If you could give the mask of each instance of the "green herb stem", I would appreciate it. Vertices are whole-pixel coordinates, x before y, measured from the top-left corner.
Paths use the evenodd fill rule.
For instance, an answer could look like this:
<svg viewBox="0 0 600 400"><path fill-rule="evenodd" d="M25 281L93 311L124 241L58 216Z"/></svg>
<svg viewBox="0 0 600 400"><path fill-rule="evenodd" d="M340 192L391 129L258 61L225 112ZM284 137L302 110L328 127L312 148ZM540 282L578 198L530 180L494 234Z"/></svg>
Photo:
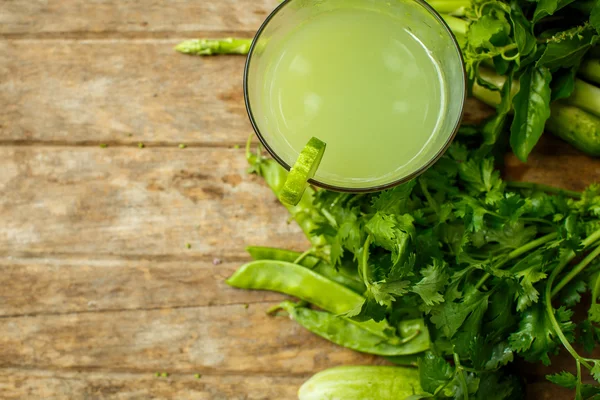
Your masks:
<svg viewBox="0 0 600 400"><path fill-rule="evenodd" d="M459 358L458 354L454 353L453 356L456 368L456 374L458 375L458 379L461 387L463 391L463 396L464 400L469 400L468 385L465 377L463 368L460 362L460 358Z"/></svg>
<svg viewBox="0 0 600 400"><path fill-rule="evenodd" d="M556 334L565 348L572 356L575 360L580 362L590 370L591 366L577 352L572 346L564 334L555 316L552 304L552 286L554 281L558 275L569 263L574 257L576 253L572 252L566 256L553 271L547 281L544 293L545 304L548 317Z"/></svg>
<svg viewBox="0 0 600 400"><path fill-rule="evenodd" d="M554 297L573 279L587 267L594 259L600 255L600 246L598 246L591 252L578 264L554 287L550 296Z"/></svg>
<svg viewBox="0 0 600 400"><path fill-rule="evenodd" d="M548 193L556 194L560 194L578 199L582 198L580 192L563 189L547 185L537 183L527 182L505 181L508 188L523 189L527 189L535 191L540 191Z"/></svg>
<svg viewBox="0 0 600 400"><path fill-rule="evenodd" d="M425 180L421 179L419 179L419 184L422 191L429 204L429 205L435 212L435 213L439 215L441 210L439 206L435 200L431 195L428 190Z"/></svg>
<svg viewBox="0 0 600 400"><path fill-rule="evenodd" d="M492 267L495 269L502 267L505 263L513 259L517 258L526 253L544 244L557 238L558 234L554 232L543 236L537 239L532 241L527 244L516 249L509 253L506 257L501 260L495 265ZM489 279L491 275L487 272L478 282L474 288L478 289Z"/></svg>
<svg viewBox="0 0 600 400"><path fill-rule="evenodd" d="M306 257L314 252L314 250L312 247L301 254L295 259L293 263L296 264L298 264L303 261Z"/></svg>

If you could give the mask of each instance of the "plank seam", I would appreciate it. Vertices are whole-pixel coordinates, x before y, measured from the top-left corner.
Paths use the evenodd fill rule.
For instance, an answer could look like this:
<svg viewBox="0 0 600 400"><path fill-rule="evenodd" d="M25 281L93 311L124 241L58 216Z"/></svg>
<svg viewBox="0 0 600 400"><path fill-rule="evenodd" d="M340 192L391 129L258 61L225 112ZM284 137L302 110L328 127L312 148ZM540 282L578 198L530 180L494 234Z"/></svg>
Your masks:
<svg viewBox="0 0 600 400"><path fill-rule="evenodd" d="M22 314L0 315L0 320L5 319L28 318L43 317L62 316L109 313L144 312L171 310L201 309L219 306L220 307L242 307L248 305L270 305L279 303L281 301L268 301L264 300L262 301L252 301L223 304L212 303L200 305L186 305L162 307L137 308L123 309L109 309L87 310L64 312L51 312L29 313Z"/></svg>

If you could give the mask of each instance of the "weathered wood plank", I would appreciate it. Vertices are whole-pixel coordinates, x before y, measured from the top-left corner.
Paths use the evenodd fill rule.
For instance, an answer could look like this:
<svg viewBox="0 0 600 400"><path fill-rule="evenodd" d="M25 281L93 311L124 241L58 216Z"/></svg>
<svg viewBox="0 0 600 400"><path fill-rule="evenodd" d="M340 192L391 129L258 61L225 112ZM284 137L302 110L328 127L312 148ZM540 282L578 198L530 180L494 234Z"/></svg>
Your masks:
<svg viewBox="0 0 600 400"><path fill-rule="evenodd" d="M284 296L268 291L248 291L231 288L224 282L242 263L225 263L215 266L212 262L191 260L171 261L142 260L132 261L113 259L96 260L76 259L6 259L0 260L0 280L2 288L0 292L0 316L10 316L44 314L63 314L88 311L162 309L167 308L212 306L219 305L248 304L252 307L267 301L282 301Z"/></svg>
<svg viewBox="0 0 600 400"><path fill-rule="evenodd" d="M0 34L11 34L75 33L80 34L87 32L100 33L120 33L167 32L190 33L206 31L253 31L257 29L270 11L278 4L278 0L237 0L203 1L173 0L168 1L154 0L106 0L92 1L70 0L53 1L41 0L3 0L0 10Z"/></svg>
<svg viewBox="0 0 600 400"><path fill-rule="evenodd" d="M84 372L29 370L12 369L0 369L0 397L7 400L34 399L51 399L56 400L81 398L100 399L108 398L121 400L150 399L231 400L275 400L296 398L297 389L309 377L287 376L254 376L242 375L234 376L204 375L198 380L189 375L170 375L168 379L155 377L149 374L108 373L104 372ZM548 383L538 382L527 385L527 398L531 400L569 400L573 398L573 392Z"/></svg>
<svg viewBox="0 0 600 400"><path fill-rule="evenodd" d="M297 390L306 378L294 376L281 376L277 377L244 375L220 376L205 375L196 380L192 374L172 375L167 378L158 378L151 374L140 374L83 372L5 369L0 369L0 398L8 400L34 399L57 400L88 399L142 400L153 399L218 400L258 400L291 399L296 397Z"/></svg>
<svg viewBox="0 0 600 400"><path fill-rule="evenodd" d="M592 183L600 182L600 159L586 155L563 141L549 134L545 134L530 156L526 164L521 162L510 152L505 158L505 175L506 179L518 181L527 181L546 184L572 190L580 191Z"/></svg>
<svg viewBox="0 0 600 400"><path fill-rule="evenodd" d="M242 84L244 57L191 57L175 53L172 48L176 41L70 41L46 40L42 41L0 41L0 76L6 77L0 83L0 141L67 143L71 144L108 143L135 145L194 143L225 146L244 142L253 131L248 120L243 101ZM465 111L465 121L473 122L488 114L490 109L471 99Z"/></svg>
<svg viewBox="0 0 600 400"><path fill-rule="evenodd" d="M80 144L84 143L159 144L199 143L225 146L244 142L252 132L244 106L242 88L244 57L192 57L176 53L172 48L177 41L64 41L58 40L28 41L0 41L0 124L0 141L39 141Z"/></svg>
<svg viewBox="0 0 600 400"><path fill-rule="evenodd" d="M259 178L247 175L244 149L169 149L46 147L0 147L0 216L0 254L16 256L55 253L97 255L117 254L137 258L170 255L186 257L221 257L224 261L246 256L244 249L249 244L305 249L308 243L296 225L287 223L288 213Z"/></svg>
<svg viewBox="0 0 600 400"><path fill-rule="evenodd" d="M95 312L61 315L34 316L26 318L3 318L0 339L0 368L22 368L84 370L107 370L115 372L144 372L165 371L175 374L244 374L251 373L269 375L276 373L284 375L308 374L338 364L385 363L382 359L341 348L307 331L286 317L267 317L264 312L275 303L271 302L247 308L242 305L220 306L147 311Z"/></svg>

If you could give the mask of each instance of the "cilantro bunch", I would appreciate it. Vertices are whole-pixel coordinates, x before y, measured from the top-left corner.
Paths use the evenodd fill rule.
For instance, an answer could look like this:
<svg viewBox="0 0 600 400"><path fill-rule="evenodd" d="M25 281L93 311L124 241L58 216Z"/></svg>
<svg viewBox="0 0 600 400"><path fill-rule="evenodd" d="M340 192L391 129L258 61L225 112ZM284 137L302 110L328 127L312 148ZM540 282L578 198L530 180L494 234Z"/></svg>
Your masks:
<svg viewBox="0 0 600 400"><path fill-rule="evenodd" d="M550 358L563 347L572 355L576 373L565 372L547 377L553 383L576 390L577 400L600 397L600 387L585 382L589 372L600 381L600 362L588 355L600 339L600 258L600 186L590 186L583 194L534 184L504 182L485 148L454 143L443 158L419 178L389 190L373 194L352 194L310 189L299 205L288 208L314 245L308 253L325 260L345 276L359 280L364 284L365 303L344 315L358 321L383 321L393 326L406 319L424 318L430 337L430 351L419 356L420 383L424 392L413 398L496 399L516 399L523 393L521 378L510 374L510 365L517 357L535 363L551 364ZM283 169L273 161L249 153L253 171L261 174L276 192L281 185ZM572 310L586 292L592 295L587 316L576 321ZM573 348L576 343L584 350L580 353Z"/></svg>

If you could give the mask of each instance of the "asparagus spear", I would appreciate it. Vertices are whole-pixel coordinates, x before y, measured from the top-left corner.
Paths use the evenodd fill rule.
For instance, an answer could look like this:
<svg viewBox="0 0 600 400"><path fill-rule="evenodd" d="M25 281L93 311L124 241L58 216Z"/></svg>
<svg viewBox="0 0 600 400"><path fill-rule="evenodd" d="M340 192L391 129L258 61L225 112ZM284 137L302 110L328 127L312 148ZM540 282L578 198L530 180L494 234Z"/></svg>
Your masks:
<svg viewBox="0 0 600 400"><path fill-rule="evenodd" d="M250 48L252 39L225 38L227 39L202 39L188 40L176 45L175 50L185 54L206 56L204 55L231 54L247 54Z"/></svg>

